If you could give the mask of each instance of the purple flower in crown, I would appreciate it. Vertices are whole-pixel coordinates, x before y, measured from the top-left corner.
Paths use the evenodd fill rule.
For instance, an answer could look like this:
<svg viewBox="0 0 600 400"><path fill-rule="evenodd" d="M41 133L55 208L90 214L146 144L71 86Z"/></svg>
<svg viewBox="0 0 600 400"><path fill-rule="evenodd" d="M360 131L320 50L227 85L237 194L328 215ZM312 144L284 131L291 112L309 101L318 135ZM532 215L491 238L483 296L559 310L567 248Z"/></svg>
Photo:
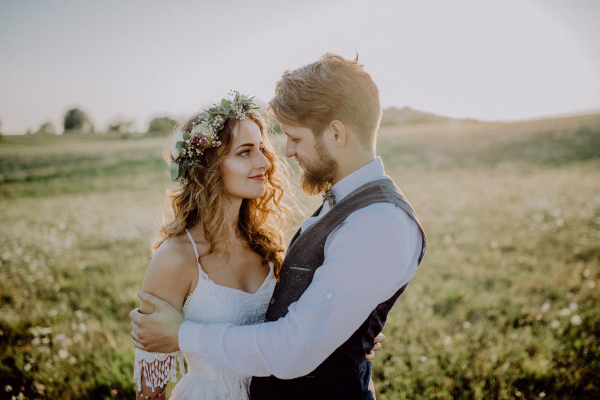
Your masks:
<svg viewBox="0 0 600 400"><path fill-rule="evenodd" d="M208 142L207 138L204 134L200 133L199 133L190 139L190 145L198 149L202 149L206 146Z"/></svg>

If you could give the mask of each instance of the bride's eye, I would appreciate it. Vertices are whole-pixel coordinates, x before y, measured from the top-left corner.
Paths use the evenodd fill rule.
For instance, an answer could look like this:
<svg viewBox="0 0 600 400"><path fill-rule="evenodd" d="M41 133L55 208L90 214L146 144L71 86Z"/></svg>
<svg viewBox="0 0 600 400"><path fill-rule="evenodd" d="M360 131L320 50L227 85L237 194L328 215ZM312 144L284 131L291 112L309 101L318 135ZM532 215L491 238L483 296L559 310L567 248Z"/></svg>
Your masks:
<svg viewBox="0 0 600 400"><path fill-rule="evenodd" d="M240 152L240 156L244 156L249 154L249 150L246 150L241 153Z"/></svg>

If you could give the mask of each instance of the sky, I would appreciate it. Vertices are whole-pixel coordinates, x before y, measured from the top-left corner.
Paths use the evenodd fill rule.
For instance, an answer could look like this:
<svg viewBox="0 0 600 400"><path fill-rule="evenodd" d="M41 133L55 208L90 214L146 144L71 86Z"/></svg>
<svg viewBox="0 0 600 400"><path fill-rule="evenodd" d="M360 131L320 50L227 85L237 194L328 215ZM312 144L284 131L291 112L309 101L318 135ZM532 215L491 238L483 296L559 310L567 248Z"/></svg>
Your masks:
<svg viewBox="0 0 600 400"><path fill-rule="evenodd" d="M447 116L488 120L515 120L600 111L600 2L593 0L453 0L293 0L156 1L0 0L0 117L2 133L22 133L50 120L60 133L65 111L76 106L86 112L100 131L116 120L134 121L136 129L145 131L151 118L158 116L184 117L236 90L266 102L273 96L275 84L284 71L312 63L328 51L353 59L356 53L379 87L382 106L410 107Z"/></svg>

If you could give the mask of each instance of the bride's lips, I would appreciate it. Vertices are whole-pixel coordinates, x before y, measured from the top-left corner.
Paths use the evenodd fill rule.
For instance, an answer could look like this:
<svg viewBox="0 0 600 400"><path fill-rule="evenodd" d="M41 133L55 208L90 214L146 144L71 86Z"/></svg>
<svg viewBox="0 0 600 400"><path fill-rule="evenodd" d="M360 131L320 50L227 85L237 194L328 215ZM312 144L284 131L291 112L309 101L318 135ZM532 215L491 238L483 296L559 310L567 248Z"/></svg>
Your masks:
<svg viewBox="0 0 600 400"><path fill-rule="evenodd" d="M250 179L264 181L265 179L265 175L261 174L257 175L256 175L249 178Z"/></svg>

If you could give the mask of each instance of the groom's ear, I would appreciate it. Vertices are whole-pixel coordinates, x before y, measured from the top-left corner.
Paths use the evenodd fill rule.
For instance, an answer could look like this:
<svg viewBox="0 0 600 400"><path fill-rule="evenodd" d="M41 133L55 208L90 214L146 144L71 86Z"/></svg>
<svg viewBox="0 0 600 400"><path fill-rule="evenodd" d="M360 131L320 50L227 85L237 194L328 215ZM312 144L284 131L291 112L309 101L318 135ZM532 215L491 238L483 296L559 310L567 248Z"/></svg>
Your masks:
<svg viewBox="0 0 600 400"><path fill-rule="evenodd" d="M347 136L348 132L344 124L337 120L333 120L335 121L331 121L327 130L330 137L331 143L334 146L340 148L345 146L348 138Z"/></svg>

